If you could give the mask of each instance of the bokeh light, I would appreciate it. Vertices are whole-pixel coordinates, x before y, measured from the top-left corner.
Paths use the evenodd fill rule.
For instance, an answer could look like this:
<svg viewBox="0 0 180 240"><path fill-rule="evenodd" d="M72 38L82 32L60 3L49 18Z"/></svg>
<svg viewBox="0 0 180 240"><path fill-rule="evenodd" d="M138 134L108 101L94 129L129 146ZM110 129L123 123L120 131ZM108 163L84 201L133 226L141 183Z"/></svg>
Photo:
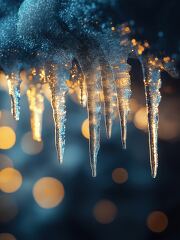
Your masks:
<svg viewBox="0 0 180 240"><path fill-rule="evenodd" d="M160 211L155 211L153 212L148 216L147 223L148 228L153 232L159 233L164 231L167 228L168 224L168 219L165 213L164 213Z"/></svg>
<svg viewBox="0 0 180 240"><path fill-rule="evenodd" d="M40 207L48 209L49 208L53 208L59 205L62 201L64 197L64 187L62 183L58 180L54 178L49 177L45 177L43 178L42 178L35 183L33 190L33 195L35 200L38 204Z"/></svg>
<svg viewBox="0 0 180 240"><path fill-rule="evenodd" d="M139 108L140 106L136 99L132 98L130 101L130 108L131 112L135 113Z"/></svg>
<svg viewBox="0 0 180 240"><path fill-rule="evenodd" d="M8 233L0 233L0 240L16 240L16 239L12 234Z"/></svg>
<svg viewBox="0 0 180 240"><path fill-rule="evenodd" d="M4 154L0 154L0 170L5 169L3 168L13 167L13 163L11 159L5 155Z"/></svg>
<svg viewBox="0 0 180 240"><path fill-rule="evenodd" d="M8 149L14 146L14 145L16 141L16 136L14 130L12 128L5 126L1 127L0 128L0 149Z"/></svg>
<svg viewBox="0 0 180 240"><path fill-rule="evenodd" d="M148 125L147 115L147 111L146 107L143 107L139 109L136 113L134 117L134 124L136 127L137 128L141 130L147 131Z"/></svg>
<svg viewBox="0 0 180 240"><path fill-rule="evenodd" d="M10 221L15 218L18 213L18 209L16 204L9 196L5 195L1 195L0 198L0 222L2 223L6 223Z"/></svg>
<svg viewBox="0 0 180 240"><path fill-rule="evenodd" d="M177 121L174 117L174 119L162 118L160 118L159 130L158 134L159 132L159 138L165 140L171 140L177 138L179 135L180 137L180 133L179 118Z"/></svg>
<svg viewBox="0 0 180 240"><path fill-rule="evenodd" d="M98 202L95 206L93 212L95 218L99 223L104 224L109 224L114 221L115 218L117 214L117 208L114 203L108 200L102 200Z"/></svg>
<svg viewBox="0 0 180 240"><path fill-rule="evenodd" d="M0 88L3 90L8 91L8 88L6 76L3 71L0 71Z"/></svg>
<svg viewBox="0 0 180 240"><path fill-rule="evenodd" d="M41 152L43 148L43 142L38 142L33 140L32 135L32 133L31 132L27 132L22 138L21 143L21 145L23 152L29 155L35 155Z"/></svg>
<svg viewBox="0 0 180 240"><path fill-rule="evenodd" d="M128 179L128 173L126 169L122 168L116 168L112 173L112 178L114 182L118 184L122 184L126 182Z"/></svg>
<svg viewBox="0 0 180 240"><path fill-rule="evenodd" d="M21 187L22 183L22 177L19 171L13 168L4 168L0 173L0 188L3 192L10 193L15 192Z"/></svg>
<svg viewBox="0 0 180 240"><path fill-rule="evenodd" d="M85 122L82 123L82 128L81 129L83 136L87 139L89 139L90 136L89 131L89 120L87 119L83 121Z"/></svg>

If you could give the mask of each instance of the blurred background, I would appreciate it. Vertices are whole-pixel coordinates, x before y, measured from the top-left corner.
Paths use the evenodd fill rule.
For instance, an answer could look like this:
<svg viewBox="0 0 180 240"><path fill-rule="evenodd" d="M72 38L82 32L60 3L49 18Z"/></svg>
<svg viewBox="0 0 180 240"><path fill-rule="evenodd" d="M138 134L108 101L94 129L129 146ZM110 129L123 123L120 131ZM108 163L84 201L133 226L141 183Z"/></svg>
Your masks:
<svg viewBox="0 0 180 240"><path fill-rule="evenodd" d="M72 90L67 101L67 115L66 146L64 163L61 167L57 161L54 140L54 128L49 93L47 89L43 126L43 143L35 143L31 137L28 104L26 95L22 95L21 106L22 106L20 122L14 122L10 112L10 101L7 91L7 84L2 73L0 77L0 240L42 240L101 239L124 239L129 240L133 239L146 240L180 240L180 176L179 172L180 166L180 79L174 79L163 72L162 77L163 85L161 89L162 97L160 108L159 141L159 166L157 179L153 179L150 172L146 112L142 74L139 62L130 60L131 70L133 95L131 101L131 113L129 117L127 150L123 151L121 145L119 121L115 121L111 140L106 140L104 124L102 119L101 147L98 159L98 174L97 178L92 178L89 164L88 141L89 136L86 110L80 107ZM166 48L167 53L178 57L180 48L179 27L179 0L163 1L158 0L142 1L120 0L111 2L107 15L111 12L116 20L134 20L143 38L148 39L151 45L156 49Z"/></svg>

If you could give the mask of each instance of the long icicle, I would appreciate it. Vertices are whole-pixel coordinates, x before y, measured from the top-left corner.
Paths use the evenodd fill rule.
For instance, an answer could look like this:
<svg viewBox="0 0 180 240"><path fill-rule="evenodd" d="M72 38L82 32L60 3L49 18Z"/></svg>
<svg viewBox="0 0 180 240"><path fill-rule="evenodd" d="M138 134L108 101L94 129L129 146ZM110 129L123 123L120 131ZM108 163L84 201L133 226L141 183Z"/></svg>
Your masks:
<svg viewBox="0 0 180 240"><path fill-rule="evenodd" d="M150 157L151 171L153 178L155 178L157 174L158 164L158 148L157 144L158 138L158 128L159 116L158 109L161 99L161 95L159 90L161 86L161 71L159 67L151 63L155 63L154 60L148 59L144 59L141 61L142 65L144 77L144 81L146 98L146 102L148 113L148 121L149 135L149 139Z"/></svg>
<svg viewBox="0 0 180 240"><path fill-rule="evenodd" d="M100 75L95 73L93 69L92 71L88 71L86 74L87 89L88 95L88 99L87 106L88 110L89 126L90 137L89 142L90 159L90 163L92 171L92 177L96 177L97 172L96 168L97 164L97 157L100 146L100 131L101 113L101 109L100 94L98 90L97 80L100 76Z"/></svg>
<svg viewBox="0 0 180 240"><path fill-rule="evenodd" d="M7 76L8 84L9 94L11 98L11 111L13 116L15 120L19 120L20 114L20 87L21 81L19 72L15 73L11 73L11 74Z"/></svg>
<svg viewBox="0 0 180 240"><path fill-rule="evenodd" d="M127 129L128 114L130 109L130 107L131 87L130 75L129 73L131 69L130 65L128 64L126 59L122 59L121 58L120 63L118 66L114 66L113 71L114 69L115 81L116 85L117 97L119 112L121 124L121 131L122 145L124 149L126 149Z"/></svg>
<svg viewBox="0 0 180 240"><path fill-rule="evenodd" d="M44 109L44 97L42 93L42 86L39 84L32 84L29 87L28 91L27 89L27 95L29 104L30 114L31 115L30 119L31 123L32 135L34 140L40 142L42 139L41 134L42 136L42 121Z"/></svg>
<svg viewBox="0 0 180 240"><path fill-rule="evenodd" d="M53 114L55 126L55 137L56 147L58 159L62 164L63 162L64 153L65 145L65 133L66 113L66 109L65 100L67 89L67 88L65 84L65 80L63 75L63 71L61 71L61 75L59 76L58 72L59 70L57 65L50 64L48 71L47 77L51 92L52 97L52 101L51 103L53 110ZM58 78L60 77L61 79Z"/></svg>

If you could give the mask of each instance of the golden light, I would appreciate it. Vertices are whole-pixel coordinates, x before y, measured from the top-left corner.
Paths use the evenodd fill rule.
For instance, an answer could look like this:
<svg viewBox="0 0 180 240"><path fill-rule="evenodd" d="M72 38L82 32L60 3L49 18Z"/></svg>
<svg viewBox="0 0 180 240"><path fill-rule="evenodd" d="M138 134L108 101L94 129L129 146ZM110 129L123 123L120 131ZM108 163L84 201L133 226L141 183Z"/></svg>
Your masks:
<svg viewBox="0 0 180 240"><path fill-rule="evenodd" d="M140 106L136 100L137 99L133 99L133 97L130 101L130 106L131 112L135 113L137 111L139 111L137 110L141 107Z"/></svg>
<svg viewBox="0 0 180 240"><path fill-rule="evenodd" d="M99 223L104 224L109 224L114 221L115 218L117 214L117 208L114 203L108 200L100 200L102 201L98 202L94 208L93 213L95 218Z"/></svg>
<svg viewBox="0 0 180 240"><path fill-rule="evenodd" d="M122 168L118 168L114 169L114 170L112 174L112 178L114 182L118 184L122 184L126 182L128 179L128 173L126 169Z"/></svg>
<svg viewBox="0 0 180 240"><path fill-rule="evenodd" d="M143 107L139 109L136 113L134 117L134 124L138 129L142 130L147 131L148 126L147 111L146 107Z"/></svg>
<svg viewBox="0 0 180 240"><path fill-rule="evenodd" d="M124 28L124 30L126 33L130 33L131 31L131 30L128 26Z"/></svg>
<svg viewBox="0 0 180 240"><path fill-rule="evenodd" d="M2 154L0 154L0 170L5 169L3 168L13 167L13 163L11 159L9 159L6 155Z"/></svg>
<svg viewBox="0 0 180 240"><path fill-rule="evenodd" d="M5 126L1 127L0 128L0 149L9 149L14 146L14 145L16 141L16 136L14 130L12 128Z"/></svg>
<svg viewBox="0 0 180 240"><path fill-rule="evenodd" d="M171 58L168 56L167 56L163 58L163 60L166 64L167 63L171 61Z"/></svg>
<svg viewBox="0 0 180 240"><path fill-rule="evenodd" d="M159 233L164 231L167 228L168 224L168 219L165 213L164 213L160 211L155 211L153 212L148 216L147 223L148 228L153 232Z"/></svg>
<svg viewBox="0 0 180 240"><path fill-rule="evenodd" d="M21 186L22 184L22 177L19 171L13 168L4 168L0 173L0 187L1 191L8 193L16 192Z"/></svg>
<svg viewBox="0 0 180 240"><path fill-rule="evenodd" d="M103 91L100 91L99 96L100 96L100 100L103 104L104 100L104 95Z"/></svg>
<svg viewBox="0 0 180 240"><path fill-rule="evenodd" d="M0 233L0 240L16 240L16 239L12 234L8 233Z"/></svg>
<svg viewBox="0 0 180 240"><path fill-rule="evenodd" d="M33 140L32 138L32 134L31 132L27 132L22 138L21 143L21 147L24 153L25 152L27 154L31 155L35 155L41 152L43 148L43 142L38 142Z"/></svg>
<svg viewBox="0 0 180 240"><path fill-rule="evenodd" d="M37 181L33 189L33 195L35 200L40 207L48 209L49 208L53 208L59 205L62 201L64 197L64 187L62 183L58 180L54 178L48 177L44 177Z"/></svg>
<svg viewBox="0 0 180 240"><path fill-rule="evenodd" d="M137 43L136 39L132 39L131 41L133 46L136 46L137 44Z"/></svg>
<svg viewBox="0 0 180 240"><path fill-rule="evenodd" d="M143 45L139 44L138 47L138 54L141 55L143 54L141 53L143 53L145 49Z"/></svg>
<svg viewBox="0 0 180 240"><path fill-rule="evenodd" d="M82 125L81 132L82 130L82 135L87 139L89 139L90 135L89 130L89 120L87 119L85 120L84 121Z"/></svg>

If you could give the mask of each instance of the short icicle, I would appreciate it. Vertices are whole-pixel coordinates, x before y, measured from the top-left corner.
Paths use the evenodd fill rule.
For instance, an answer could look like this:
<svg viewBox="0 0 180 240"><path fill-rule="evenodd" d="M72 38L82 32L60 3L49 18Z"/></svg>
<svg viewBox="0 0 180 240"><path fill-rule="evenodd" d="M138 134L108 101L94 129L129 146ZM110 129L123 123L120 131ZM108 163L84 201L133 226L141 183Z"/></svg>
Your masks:
<svg viewBox="0 0 180 240"><path fill-rule="evenodd" d="M63 162L64 153L65 145L65 133L66 113L66 108L65 101L67 89L66 84L65 85L66 80L64 74L64 70L60 67L58 70L58 65L49 64L51 65L48 68L48 70L47 77L51 92L52 97L52 101L51 103L53 111L53 114L55 126L55 137L56 147L58 159L62 164Z"/></svg>
<svg viewBox="0 0 180 240"><path fill-rule="evenodd" d="M158 126L159 116L158 109L161 99L161 95L159 90L161 86L161 72L160 67L156 65L154 60L150 58L146 59L145 57L142 61L142 65L144 77L144 81L146 98L146 102L148 113L148 118L149 138L150 158L151 169L152 177L155 178L157 174L158 164L158 148L157 144L158 138Z"/></svg>
<svg viewBox="0 0 180 240"><path fill-rule="evenodd" d="M19 72L14 73L14 72L8 75L7 76L8 84L9 94L11 98L11 111L14 118L14 119L18 121L20 116L20 87L21 83L20 74Z"/></svg>

